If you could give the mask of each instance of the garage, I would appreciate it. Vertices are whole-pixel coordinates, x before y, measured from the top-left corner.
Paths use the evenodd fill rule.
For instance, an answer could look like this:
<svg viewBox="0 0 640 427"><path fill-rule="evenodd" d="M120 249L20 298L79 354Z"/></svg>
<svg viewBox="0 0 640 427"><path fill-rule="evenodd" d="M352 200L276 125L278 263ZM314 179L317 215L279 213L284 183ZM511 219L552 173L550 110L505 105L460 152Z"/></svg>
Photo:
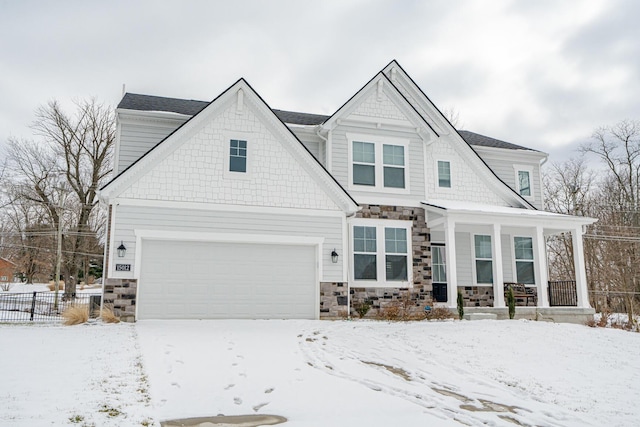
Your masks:
<svg viewBox="0 0 640 427"><path fill-rule="evenodd" d="M142 239L142 258L137 301L137 319L146 319L317 319L318 306L317 302L316 245L259 244L245 243L157 240Z"/></svg>

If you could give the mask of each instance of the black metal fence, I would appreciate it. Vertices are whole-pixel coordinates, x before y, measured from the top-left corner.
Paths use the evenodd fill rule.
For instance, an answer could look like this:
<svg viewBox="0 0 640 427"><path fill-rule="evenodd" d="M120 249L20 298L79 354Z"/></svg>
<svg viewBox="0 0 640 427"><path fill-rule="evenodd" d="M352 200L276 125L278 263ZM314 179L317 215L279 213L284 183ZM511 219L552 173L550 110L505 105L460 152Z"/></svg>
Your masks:
<svg viewBox="0 0 640 427"><path fill-rule="evenodd" d="M18 293L0 292L0 322L47 322L60 320L63 312L68 308L75 305L87 305L91 314L100 309L101 295L91 294L76 294L70 297L65 296L64 292L59 292L56 300L56 296L54 292L40 292Z"/></svg>
<svg viewBox="0 0 640 427"><path fill-rule="evenodd" d="M577 306L577 290L575 281L548 281L549 302L550 306Z"/></svg>

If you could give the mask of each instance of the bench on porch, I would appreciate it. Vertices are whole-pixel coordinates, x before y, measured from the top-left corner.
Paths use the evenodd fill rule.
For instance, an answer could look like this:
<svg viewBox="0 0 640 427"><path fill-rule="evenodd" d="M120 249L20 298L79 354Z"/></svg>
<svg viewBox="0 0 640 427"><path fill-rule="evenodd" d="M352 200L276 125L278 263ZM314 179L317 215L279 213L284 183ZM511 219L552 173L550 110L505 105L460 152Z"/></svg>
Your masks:
<svg viewBox="0 0 640 427"><path fill-rule="evenodd" d="M505 300L506 302L506 296L510 287L513 291L513 294L516 300L516 304L520 300L524 301L526 306L528 306L530 301L532 301L534 306L538 305L537 304L537 296L535 292L535 288L531 287L527 287L526 285L520 283L506 282L504 284Z"/></svg>

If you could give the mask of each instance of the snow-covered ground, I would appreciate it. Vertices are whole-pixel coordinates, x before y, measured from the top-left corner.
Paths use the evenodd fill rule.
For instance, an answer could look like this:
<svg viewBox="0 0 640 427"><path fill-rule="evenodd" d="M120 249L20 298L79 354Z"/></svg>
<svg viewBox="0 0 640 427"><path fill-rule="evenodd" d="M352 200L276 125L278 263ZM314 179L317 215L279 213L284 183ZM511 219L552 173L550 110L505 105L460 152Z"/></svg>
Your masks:
<svg viewBox="0 0 640 427"><path fill-rule="evenodd" d="M34 325L0 325L2 348L0 352L0 426L78 425L93 426L158 426L161 420L219 415L266 414L285 416L288 426L492 425L595 426L636 426L640 417L640 406L635 403L640 392L640 334L611 329L526 321L488 321L392 323L365 321L145 321L134 324L107 325L98 323L70 327Z"/></svg>

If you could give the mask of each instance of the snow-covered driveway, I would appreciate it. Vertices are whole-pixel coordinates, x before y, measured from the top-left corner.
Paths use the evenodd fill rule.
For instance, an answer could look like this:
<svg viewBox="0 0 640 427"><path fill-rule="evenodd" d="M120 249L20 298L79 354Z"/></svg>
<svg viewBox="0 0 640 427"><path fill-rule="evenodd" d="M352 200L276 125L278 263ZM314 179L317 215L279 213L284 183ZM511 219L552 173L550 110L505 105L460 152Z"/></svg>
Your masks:
<svg viewBox="0 0 640 427"><path fill-rule="evenodd" d="M273 414L288 418L287 426L377 426L404 425L445 426L449 425L636 426L640 417L640 405L635 404L640 391L640 334L616 330L524 321L429 322L397 323L362 321L145 321L134 324L109 325L98 323L68 327L57 325L0 325L0 426L64 426L97 427L159 426L160 420L218 415Z"/></svg>
<svg viewBox="0 0 640 427"><path fill-rule="evenodd" d="M329 426L450 425L544 425L549 426L636 425L640 412L634 401L640 390L640 369L630 356L640 352L640 335L616 330L591 329L583 326L520 321L439 322L395 323L354 321L186 321L182 322L148 321L137 324L145 366L149 376L156 417L164 419L223 414L272 414L287 417L291 426L325 425Z"/></svg>

